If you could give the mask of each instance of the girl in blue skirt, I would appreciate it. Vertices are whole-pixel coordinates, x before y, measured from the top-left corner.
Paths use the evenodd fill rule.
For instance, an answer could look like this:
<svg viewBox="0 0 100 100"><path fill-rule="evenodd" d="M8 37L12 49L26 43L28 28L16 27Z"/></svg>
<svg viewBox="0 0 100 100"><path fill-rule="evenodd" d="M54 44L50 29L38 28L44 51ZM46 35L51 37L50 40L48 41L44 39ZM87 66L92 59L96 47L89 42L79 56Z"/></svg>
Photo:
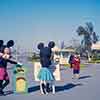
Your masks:
<svg viewBox="0 0 100 100"><path fill-rule="evenodd" d="M51 65L52 51L51 49L55 46L55 44L52 40L50 43L49 41L48 47L44 47L44 44L42 43L41 42L38 46L39 51L40 49L40 61L42 68L41 68L39 73L38 76L38 77L40 81L40 88L41 94L45 94L49 92L49 85L48 81L53 81L54 79L52 72L50 72L49 67Z"/></svg>

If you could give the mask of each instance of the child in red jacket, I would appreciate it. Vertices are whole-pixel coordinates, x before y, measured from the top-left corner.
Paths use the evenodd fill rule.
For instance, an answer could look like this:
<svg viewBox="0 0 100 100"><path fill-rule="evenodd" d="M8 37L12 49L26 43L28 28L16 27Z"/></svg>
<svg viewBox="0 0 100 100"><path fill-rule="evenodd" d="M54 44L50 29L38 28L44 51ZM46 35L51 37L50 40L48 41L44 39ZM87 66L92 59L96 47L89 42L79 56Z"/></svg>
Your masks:
<svg viewBox="0 0 100 100"><path fill-rule="evenodd" d="M77 78L78 79L79 78L80 68L80 58L77 54L75 55L74 55L72 67L73 69L73 78Z"/></svg>

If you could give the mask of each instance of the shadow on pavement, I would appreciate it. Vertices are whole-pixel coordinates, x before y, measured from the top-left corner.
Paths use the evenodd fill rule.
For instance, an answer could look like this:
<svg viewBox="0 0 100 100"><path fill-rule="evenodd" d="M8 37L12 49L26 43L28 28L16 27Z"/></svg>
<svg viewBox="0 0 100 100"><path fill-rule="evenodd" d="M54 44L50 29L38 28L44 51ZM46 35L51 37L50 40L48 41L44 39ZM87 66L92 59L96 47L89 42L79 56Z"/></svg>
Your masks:
<svg viewBox="0 0 100 100"><path fill-rule="evenodd" d="M10 91L4 91L4 95L2 96L6 96L9 95L14 94L13 90L8 90Z"/></svg>
<svg viewBox="0 0 100 100"><path fill-rule="evenodd" d="M93 77L89 75L88 75L86 76L82 76L78 79L85 79Z"/></svg>
<svg viewBox="0 0 100 100"><path fill-rule="evenodd" d="M56 92L58 92L68 90L73 88L77 86L82 86L82 84L81 83L77 84L70 83L68 84L67 84L63 86L56 86Z"/></svg>
<svg viewBox="0 0 100 100"><path fill-rule="evenodd" d="M58 92L68 90L73 88L77 86L81 86L84 85L80 83L78 84L68 83L70 84L67 84L63 86L56 86L56 92ZM28 88L28 93L30 93L40 90L39 84L38 86L35 86Z"/></svg>
<svg viewBox="0 0 100 100"><path fill-rule="evenodd" d="M28 93L34 92L40 90L40 86L38 85L39 86L35 86L28 88Z"/></svg>

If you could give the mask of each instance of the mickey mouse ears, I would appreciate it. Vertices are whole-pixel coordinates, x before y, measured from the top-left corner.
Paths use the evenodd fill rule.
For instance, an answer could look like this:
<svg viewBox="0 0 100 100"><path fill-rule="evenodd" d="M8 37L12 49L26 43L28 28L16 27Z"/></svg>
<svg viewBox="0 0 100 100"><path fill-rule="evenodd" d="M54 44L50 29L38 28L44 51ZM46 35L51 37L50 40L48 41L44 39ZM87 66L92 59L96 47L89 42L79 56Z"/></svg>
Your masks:
<svg viewBox="0 0 100 100"><path fill-rule="evenodd" d="M55 42L51 41L50 41L48 45L48 47L53 48L55 46Z"/></svg>
<svg viewBox="0 0 100 100"><path fill-rule="evenodd" d="M9 40L6 45L4 45L4 41L2 40L0 40L0 52L4 52L4 50L6 47L9 48L13 46L14 45L14 41L13 40Z"/></svg>
<svg viewBox="0 0 100 100"><path fill-rule="evenodd" d="M0 47L2 47L4 42L3 40L0 40Z"/></svg>
<svg viewBox="0 0 100 100"><path fill-rule="evenodd" d="M9 40L7 43L7 46L8 48L13 46L14 45L14 41L13 40Z"/></svg>
<svg viewBox="0 0 100 100"><path fill-rule="evenodd" d="M39 43L37 47L39 49L45 48L44 47L44 43Z"/></svg>

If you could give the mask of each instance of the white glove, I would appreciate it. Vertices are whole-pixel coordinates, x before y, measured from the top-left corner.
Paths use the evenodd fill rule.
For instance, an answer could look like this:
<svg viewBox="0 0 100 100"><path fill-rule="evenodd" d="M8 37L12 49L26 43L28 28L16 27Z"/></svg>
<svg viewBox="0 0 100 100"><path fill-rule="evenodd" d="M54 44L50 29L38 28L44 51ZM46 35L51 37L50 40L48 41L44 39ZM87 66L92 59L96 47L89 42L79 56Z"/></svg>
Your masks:
<svg viewBox="0 0 100 100"><path fill-rule="evenodd" d="M23 64L19 62L17 64L21 66L23 66Z"/></svg>

